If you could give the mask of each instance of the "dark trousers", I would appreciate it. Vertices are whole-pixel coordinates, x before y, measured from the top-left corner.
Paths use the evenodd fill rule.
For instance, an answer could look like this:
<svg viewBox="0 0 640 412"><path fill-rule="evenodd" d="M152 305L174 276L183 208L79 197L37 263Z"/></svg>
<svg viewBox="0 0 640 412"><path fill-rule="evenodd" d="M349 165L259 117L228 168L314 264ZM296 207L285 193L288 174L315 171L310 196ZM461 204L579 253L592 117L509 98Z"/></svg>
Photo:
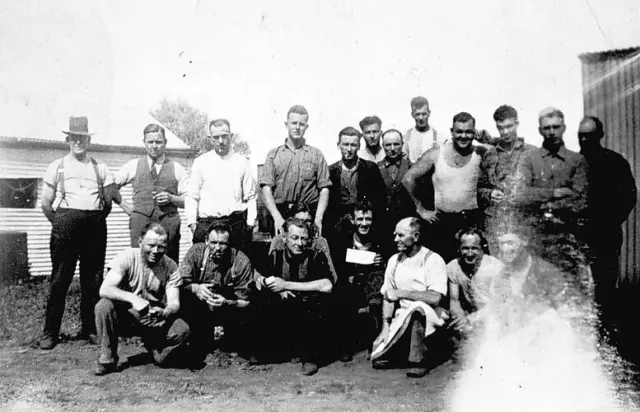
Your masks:
<svg viewBox="0 0 640 412"><path fill-rule="evenodd" d="M139 323L140 315L123 302L117 302L107 299L101 299L95 307L95 320L98 336L101 340L100 356L98 362L102 364L118 363L118 337L121 332L127 329L142 337L145 347L153 356L155 362L161 366L167 366L174 360L178 350L184 347L190 334L189 326L181 319L177 317L168 319L157 326L145 326Z"/></svg>
<svg viewBox="0 0 640 412"><path fill-rule="evenodd" d="M588 235L588 242L591 261L591 268L595 289L595 297L596 303L599 307L601 323L604 328L608 329L614 324L617 317L616 315L617 283L619 276L619 265L620 249L622 241L622 234L620 228L606 229L595 229Z"/></svg>
<svg viewBox="0 0 640 412"><path fill-rule="evenodd" d="M459 243L455 238L456 233L460 230L475 226L482 230L484 229L484 215L480 209L474 209L453 213L439 212L438 217L439 221L434 223L427 223L423 221L421 240L422 244L431 250L439 254L447 263L454 259L458 256L458 251Z"/></svg>
<svg viewBox="0 0 640 412"><path fill-rule="evenodd" d="M276 206L277 209L281 215L285 220L289 217L292 217L292 211L296 204L291 202L284 202L282 203L277 203ZM270 214L267 219L269 226L271 235L275 237L275 230L273 218ZM310 210L312 216L315 220L315 215L317 210L318 202L307 204ZM323 224L324 227L324 221Z"/></svg>
<svg viewBox="0 0 640 412"><path fill-rule="evenodd" d="M327 325L329 318L329 297L314 293L305 295L299 293L296 298L281 299L279 294L263 290L256 293L256 297L251 300L255 307L256 312L255 323L251 329L253 346L252 351L255 356L263 360L281 360L297 356L304 362L317 362L319 358L326 354L326 350L328 343L327 335L329 331Z"/></svg>
<svg viewBox="0 0 640 412"><path fill-rule="evenodd" d="M382 297L379 291L384 281L384 272L374 272L354 276L353 280L345 279L336 285L332 294L336 318L335 323L338 329L339 349L344 353L352 353L364 347L371 348L373 342L381 330L382 323Z"/></svg>
<svg viewBox="0 0 640 412"><path fill-rule="evenodd" d="M424 363L426 353L425 336L425 332L426 318L421 314L416 312L411 317L409 326L403 335L389 352L383 358L395 361L407 361L413 363Z"/></svg>
<svg viewBox="0 0 640 412"><path fill-rule="evenodd" d="M156 208L151 216L147 216L143 214L134 211L131 215L129 222L131 246L135 248L139 247L139 238L142 230L148 223L153 222L160 223L163 228L167 231L168 237L166 255L177 263L179 263L180 241L180 233L181 221L180 216L177 212L166 214L160 214L159 210Z"/></svg>
<svg viewBox="0 0 640 412"><path fill-rule="evenodd" d="M207 304L190 291L184 290L181 293L181 316L189 326L191 331L190 343L193 356L204 358L214 348L214 328L221 325L224 329L224 349L240 353L247 353L249 344L248 328L251 318L252 307L238 308L226 306L211 309Z"/></svg>
<svg viewBox="0 0 640 412"><path fill-rule="evenodd" d="M107 234L106 222L102 212L59 208L54 214L50 244L52 271L49 296L47 303L45 317L44 334L56 338L59 334L65 306L66 295L73 278L77 262L80 261L81 307L80 306L82 330L83 334L95 333L93 309L98 299L98 291L103 279Z"/></svg>
<svg viewBox="0 0 640 412"><path fill-rule="evenodd" d="M245 250L247 233L247 227L246 223L247 213L246 211L237 211L228 216L222 217L214 217L198 218L196 229L193 235L192 242L195 244L205 242L209 231L212 226L217 223L228 225L231 229L230 242L230 246L239 250Z"/></svg>

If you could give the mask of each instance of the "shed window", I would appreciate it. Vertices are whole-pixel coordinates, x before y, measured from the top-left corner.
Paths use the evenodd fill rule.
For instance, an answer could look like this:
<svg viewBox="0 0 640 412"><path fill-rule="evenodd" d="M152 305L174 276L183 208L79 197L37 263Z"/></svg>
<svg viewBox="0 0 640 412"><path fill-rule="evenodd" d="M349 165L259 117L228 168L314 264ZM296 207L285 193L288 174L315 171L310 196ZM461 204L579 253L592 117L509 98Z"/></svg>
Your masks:
<svg viewBox="0 0 640 412"><path fill-rule="evenodd" d="M0 207L5 208L35 208L37 199L38 179L32 178L20 178L16 179L0 178Z"/></svg>

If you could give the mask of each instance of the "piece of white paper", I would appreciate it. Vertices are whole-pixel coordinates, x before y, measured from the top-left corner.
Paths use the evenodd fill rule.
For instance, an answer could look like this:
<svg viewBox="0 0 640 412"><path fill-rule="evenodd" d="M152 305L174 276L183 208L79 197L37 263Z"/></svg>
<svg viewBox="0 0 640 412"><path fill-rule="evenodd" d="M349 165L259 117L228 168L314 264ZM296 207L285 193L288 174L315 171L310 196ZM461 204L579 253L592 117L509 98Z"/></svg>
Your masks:
<svg viewBox="0 0 640 412"><path fill-rule="evenodd" d="M376 254L375 252L353 249L347 249L346 258L346 263L353 263L365 265L373 265Z"/></svg>

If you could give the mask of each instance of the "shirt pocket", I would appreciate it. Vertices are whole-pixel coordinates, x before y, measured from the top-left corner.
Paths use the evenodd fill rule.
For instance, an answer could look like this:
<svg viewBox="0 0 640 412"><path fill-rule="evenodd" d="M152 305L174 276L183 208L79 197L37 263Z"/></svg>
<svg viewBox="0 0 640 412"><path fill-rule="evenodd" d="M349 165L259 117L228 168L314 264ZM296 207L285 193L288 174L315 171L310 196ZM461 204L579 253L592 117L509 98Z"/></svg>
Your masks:
<svg viewBox="0 0 640 412"><path fill-rule="evenodd" d="M311 181L315 179L316 175L314 166L311 164L304 164L302 165L301 176L302 180L307 181Z"/></svg>

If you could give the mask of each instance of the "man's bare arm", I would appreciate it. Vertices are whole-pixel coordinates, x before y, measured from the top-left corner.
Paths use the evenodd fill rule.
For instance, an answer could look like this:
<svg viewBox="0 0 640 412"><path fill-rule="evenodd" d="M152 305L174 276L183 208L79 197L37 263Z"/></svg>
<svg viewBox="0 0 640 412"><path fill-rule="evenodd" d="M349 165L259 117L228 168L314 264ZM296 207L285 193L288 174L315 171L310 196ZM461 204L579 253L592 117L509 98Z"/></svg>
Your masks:
<svg viewBox="0 0 640 412"><path fill-rule="evenodd" d="M52 222L55 214L52 205L55 199L55 188L47 183L43 184L42 203L42 209L44 214L49 221Z"/></svg>
<svg viewBox="0 0 640 412"><path fill-rule="evenodd" d="M439 153L440 148L432 148L420 157L416 163L408 170L403 179L402 183L416 206L418 213L422 216L427 210L422 203L418 196L417 181L432 171L435 165L435 161Z"/></svg>
<svg viewBox="0 0 640 412"><path fill-rule="evenodd" d="M403 299L415 301L420 301L425 303L433 307L438 306L443 297L441 293L429 290L425 291L415 291L399 289L395 291L399 299Z"/></svg>

